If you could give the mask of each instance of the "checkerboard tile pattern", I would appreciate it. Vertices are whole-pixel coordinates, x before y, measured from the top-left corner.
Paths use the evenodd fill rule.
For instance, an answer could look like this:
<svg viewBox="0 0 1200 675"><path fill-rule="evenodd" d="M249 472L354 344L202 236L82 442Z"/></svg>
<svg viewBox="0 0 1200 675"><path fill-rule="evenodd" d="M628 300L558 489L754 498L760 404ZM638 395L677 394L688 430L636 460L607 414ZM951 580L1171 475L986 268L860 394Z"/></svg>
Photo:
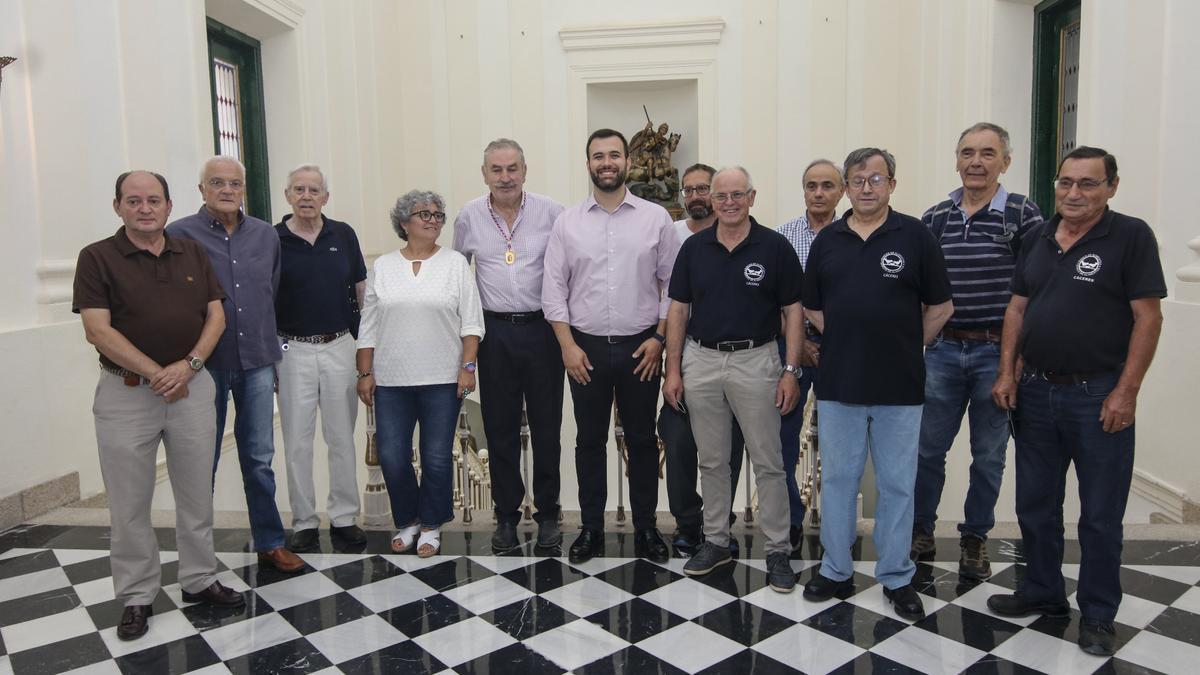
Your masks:
<svg viewBox="0 0 1200 675"><path fill-rule="evenodd" d="M929 616L914 623L897 618L885 601L867 560L857 566L855 594L819 604L769 590L760 559L741 560L699 580L682 576L680 559L661 565L616 554L573 567L562 557L490 556L483 549L484 536L444 534L444 555L426 560L387 554L386 538L373 539L362 552L303 555L307 567L294 576L259 567L254 555L234 550L219 553L222 582L246 595L245 608L223 609L183 603L176 579L177 554L162 551L164 592L157 597L148 635L128 643L115 638L122 607L113 597L104 529L39 526L0 535L0 673L120 672L129 673L233 672L456 673L823 673L828 672L1193 673L1200 660L1200 555L1171 543L1137 547L1154 565L1130 564L1121 570L1125 596L1116 626L1118 650L1113 658L1091 657L1077 649L1078 611L1067 619L1005 619L986 610L987 595L1014 589L1024 569L1014 558L994 563L995 576L984 584L959 578L954 561L921 563L915 581ZM803 582L812 574L813 560L792 561ZM217 539L229 546L239 535L225 532ZM627 542L615 541L608 548L623 552ZM160 532L166 550L172 537ZM1013 544L993 541L998 550Z"/></svg>

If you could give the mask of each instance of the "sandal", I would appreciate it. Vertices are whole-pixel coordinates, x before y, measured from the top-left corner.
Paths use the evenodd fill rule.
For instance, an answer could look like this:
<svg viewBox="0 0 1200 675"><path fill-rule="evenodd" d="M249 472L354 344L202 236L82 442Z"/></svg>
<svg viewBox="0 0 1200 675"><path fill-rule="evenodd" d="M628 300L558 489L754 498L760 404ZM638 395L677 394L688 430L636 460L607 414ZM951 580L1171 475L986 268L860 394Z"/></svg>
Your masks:
<svg viewBox="0 0 1200 675"><path fill-rule="evenodd" d="M436 555L440 552L440 528L436 528L431 530L422 530L417 541L417 554L419 558L427 558Z"/></svg>
<svg viewBox="0 0 1200 675"><path fill-rule="evenodd" d="M407 552L413 547L415 539L419 530L419 525L415 524L401 529L391 538L391 548L392 552L397 554Z"/></svg>

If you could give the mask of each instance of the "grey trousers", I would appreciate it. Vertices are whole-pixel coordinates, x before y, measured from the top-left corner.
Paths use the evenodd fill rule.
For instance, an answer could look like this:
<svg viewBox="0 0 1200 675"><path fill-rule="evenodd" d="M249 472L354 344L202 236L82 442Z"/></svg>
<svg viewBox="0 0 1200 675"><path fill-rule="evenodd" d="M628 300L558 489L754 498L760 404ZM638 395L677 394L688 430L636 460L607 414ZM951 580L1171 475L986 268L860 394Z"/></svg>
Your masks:
<svg viewBox="0 0 1200 675"><path fill-rule="evenodd" d="M782 367L775 343L736 352L723 352L705 348L687 339L682 358L684 397L697 447L704 509L703 517L705 538L718 546L727 547L729 538L729 514L733 499L729 468L729 452L732 421L736 418L744 434L747 451L755 474L758 498L760 528L766 538L765 552L791 552L789 537L790 513L784 473L780 435L781 415L774 402Z"/></svg>
<svg viewBox="0 0 1200 675"><path fill-rule="evenodd" d="M96 390L93 409L102 476L109 499L111 523L111 563L115 595L124 605L151 605L161 586L159 548L150 520L150 508L155 488L156 456L160 441L165 447L168 472L176 507L176 539L179 555L178 579L184 591L199 592L213 583L217 569L213 546L212 454L215 441L214 383L208 372L202 369L190 380L188 397L169 404L146 385L128 387L120 377L102 371Z"/></svg>

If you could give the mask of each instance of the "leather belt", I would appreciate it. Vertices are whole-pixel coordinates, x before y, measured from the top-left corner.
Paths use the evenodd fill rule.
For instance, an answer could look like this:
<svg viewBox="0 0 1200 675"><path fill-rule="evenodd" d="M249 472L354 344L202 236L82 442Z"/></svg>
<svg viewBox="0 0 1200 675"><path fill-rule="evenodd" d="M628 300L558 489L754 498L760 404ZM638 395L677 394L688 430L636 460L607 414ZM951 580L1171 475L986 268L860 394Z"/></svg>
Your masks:
<svg viewBox="0 0 1200 675"><path fill-rule="evenodd" d="M572 332L580 336L612 345L619 344L639 339L643 341L654 334L656 327L657 326L653 325L636 334L628 335L600 335L588 334L572 327Z"/></svg>
<svg viewBox="0 0 1200 675"><path fill-rule="evenodd" d="M118 367L110 366L102 362L100 364L101 370L116 376L123 378L123 382L126 386L135 387L145 384L147 385L151 382L133 371Z"/></svg>
<svg viewBox="0 0 1200 675"><path fill-rule="evenodd" d="M1117 375L1119 371L1103 371L1089 372L1067 373L1056 371L1049 371L1030 368L1025 368L1025 373L1044 380L1053 384L1072 384L1076 385L1083 384L1099 378Z"/></svg>
<svg viewBox="0 0 1200 675"><path fill-rule="evenodd" d="M940 337L958 340L962 340L986 342L997 344L1001 343L1001 334L999 329L994 330L990 328L982 330L965 330L949 328L943 328L940 333Z"/></svg>
<svg viewBox="0 0 1200 675"><path fill-rule="evenodd" d="M724 352L734 352L757 347L775 342L776 337L772 336L765 338L755 338L740 340L710 341L703 341L689 336L692 341L702 347Z"/></svg>
<svg viewBox="0 0 1200 675"><path fill-rule="evenodd" d="M544 312L539 310L524 312L496 312L484 309L483 313L485 317L516 324L527 324L538 320L544 318Z"/></svg>
<svg viewBox="0 0 1200 675"><path fill-rule="evenodd" d="M287 334L281 332L277 333L278 337L289 342L296 342L312 344L326 344L334 341L347 334L350 330L343 330L335 333L306 336L299 336Z"/></svg>

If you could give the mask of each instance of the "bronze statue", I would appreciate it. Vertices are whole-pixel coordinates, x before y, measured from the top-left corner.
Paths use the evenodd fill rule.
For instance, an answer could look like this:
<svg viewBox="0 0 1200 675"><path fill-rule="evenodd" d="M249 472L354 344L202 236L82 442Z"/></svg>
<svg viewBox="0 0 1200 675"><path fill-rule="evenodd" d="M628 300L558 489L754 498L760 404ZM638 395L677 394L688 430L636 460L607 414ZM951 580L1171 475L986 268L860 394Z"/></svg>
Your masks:
<svg viewBox="0 0 1200 675"><path fill-rule="evenodd" d="M630 168L627 179L627 188L639 197L669 207L678 208L678 194L680 187L679 172L671 163L671 157L678 145L681 135L677 133L669 133L669 124L663 123L655 130L647 112L647 125L632 137L629 147Z"/></svg>

